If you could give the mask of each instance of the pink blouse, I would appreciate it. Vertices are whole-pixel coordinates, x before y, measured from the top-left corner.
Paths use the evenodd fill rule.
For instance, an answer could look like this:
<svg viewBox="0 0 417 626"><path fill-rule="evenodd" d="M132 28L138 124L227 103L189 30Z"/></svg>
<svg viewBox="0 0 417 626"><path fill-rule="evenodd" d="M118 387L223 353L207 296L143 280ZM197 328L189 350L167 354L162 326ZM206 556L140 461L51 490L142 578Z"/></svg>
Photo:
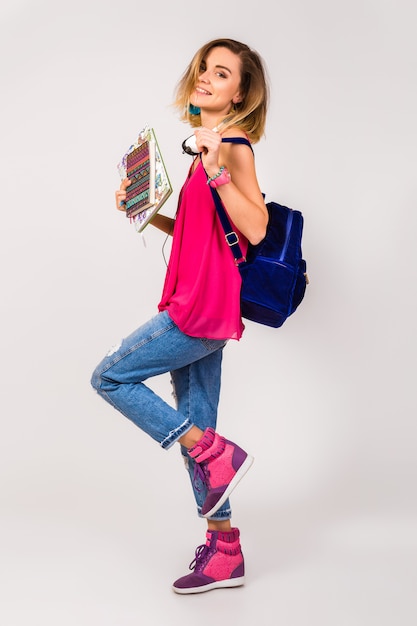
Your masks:
<svg viewBox="0 0 417 626"><path fill-rule="evenodd" d="M172 248L161 300L158 306L159 311L167 310L171 318L184 333L191 336L212 339L240 339L244 329L240 309L240 299L241 279L232 254L225 240L224 232L217 214L211 192L201 161L192 173L190 168L189 175L181 191L173 236ZM239 237L242 253L246 255L247 239L235 229Z"/></svg>

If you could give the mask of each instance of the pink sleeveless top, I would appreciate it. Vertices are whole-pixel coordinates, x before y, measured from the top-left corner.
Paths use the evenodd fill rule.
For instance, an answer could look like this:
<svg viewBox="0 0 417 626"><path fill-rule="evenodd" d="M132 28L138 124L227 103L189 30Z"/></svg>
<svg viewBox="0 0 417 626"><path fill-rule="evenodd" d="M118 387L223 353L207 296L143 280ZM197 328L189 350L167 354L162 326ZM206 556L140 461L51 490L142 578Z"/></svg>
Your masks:
<svg viewBox="0 0 417 626"><path fill-rule="evenodd" d="M228 245L217 213L204 169L200 161L193 173L190 172L180 194L173 236L172 248L161 300L158 306L159 311L167 310L171 318L184 333L191 336L212 339L240 339L244 329L240 309L240 300L241 278ZM247 240L235 229L238 234L243 255L247 253Z"/></svg>

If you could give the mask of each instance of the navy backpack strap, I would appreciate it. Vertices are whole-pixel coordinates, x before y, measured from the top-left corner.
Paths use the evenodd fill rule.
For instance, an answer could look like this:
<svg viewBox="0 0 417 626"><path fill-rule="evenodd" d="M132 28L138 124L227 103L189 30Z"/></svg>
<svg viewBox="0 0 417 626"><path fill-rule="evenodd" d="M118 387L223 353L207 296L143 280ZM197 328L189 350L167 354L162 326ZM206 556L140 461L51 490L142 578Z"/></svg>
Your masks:
<svg viewBox="0 0 417 626"><path fill-rule="evenodd" d="M242 253L239 243L239 238L237 234L233 229L220 197L215 188L210 187L213 197L218 215L224 231L226 241L229 246L234 257L236 265L238 265L246 260L245 256Z"/></svg>
<svg viewBox="0 0 417 626"><path fill-rule="evenodd" d="M222 202L215 188L210 187L213 197L218 215L224 231L226 241L230 248L235 260L236 265L246 261L245 257L242 253L239 243L239 238L237 234L233 229ZM241 137L229 137L225 138L222 138L222 142L227 143L233 143L246 145L253 151L252 145L248 139Z"/></svg>
<svg viewBox="0 0 417 626"><path fill-rule="evenodd" d="M246 145L253 151L252 145L248 139L241 137L229 137L225 138L222 138L222 142L227 143L233 143Z"/></svg>

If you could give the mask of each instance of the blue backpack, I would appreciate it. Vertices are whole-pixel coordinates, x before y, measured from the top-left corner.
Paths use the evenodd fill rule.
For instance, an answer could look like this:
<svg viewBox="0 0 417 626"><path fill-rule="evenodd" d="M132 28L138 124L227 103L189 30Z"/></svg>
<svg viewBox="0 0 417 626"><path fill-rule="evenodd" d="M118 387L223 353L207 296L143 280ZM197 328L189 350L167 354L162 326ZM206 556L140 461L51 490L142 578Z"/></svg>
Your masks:
<svg viewBox="0 0 417 626"><path fill-rule="evenodd" d="M276 328L280 327L297 308L304 298L308 279L306 271L306 262L303 258L301 245L304 221L302 213L275 202L266 203L269 219L265 238L257 245L249 244L246 257L242 255L237 234L234 232L220 197L215 188L209 187L212 191L216 209L225 233L225 237L233 255L242 278L241 297L241 309L242 317L261 324ZM238 137L234 138L223 138L222 142L241 143L253 148L247 139Z"/></svg>

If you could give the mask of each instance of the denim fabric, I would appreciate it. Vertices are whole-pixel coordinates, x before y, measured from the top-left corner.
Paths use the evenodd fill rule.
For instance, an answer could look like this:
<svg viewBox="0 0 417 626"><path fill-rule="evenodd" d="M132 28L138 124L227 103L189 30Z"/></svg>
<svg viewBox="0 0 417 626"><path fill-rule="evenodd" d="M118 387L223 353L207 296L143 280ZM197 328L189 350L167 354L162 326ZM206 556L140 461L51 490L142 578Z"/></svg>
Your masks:
<svg viewBox="0 0 417 626"><path fill-rule="evenodd" d="M165 449L169 448L195 424L202 430L210 426L216 428L217 410L219 398L222 354L226 341L191 337L182 333L164 310L121 341L120 345L110 350L93 372L91 383L98 393L116 409L154 439ZM144 384L147 379L170 371L176 402L175 409ZM206 492L206 487L199 479L193 480L194 461L188 456L186 448L180 447L190 473L199 516ZM228 519L231 515L229 503L227 500L211 519Z"/></svg>

